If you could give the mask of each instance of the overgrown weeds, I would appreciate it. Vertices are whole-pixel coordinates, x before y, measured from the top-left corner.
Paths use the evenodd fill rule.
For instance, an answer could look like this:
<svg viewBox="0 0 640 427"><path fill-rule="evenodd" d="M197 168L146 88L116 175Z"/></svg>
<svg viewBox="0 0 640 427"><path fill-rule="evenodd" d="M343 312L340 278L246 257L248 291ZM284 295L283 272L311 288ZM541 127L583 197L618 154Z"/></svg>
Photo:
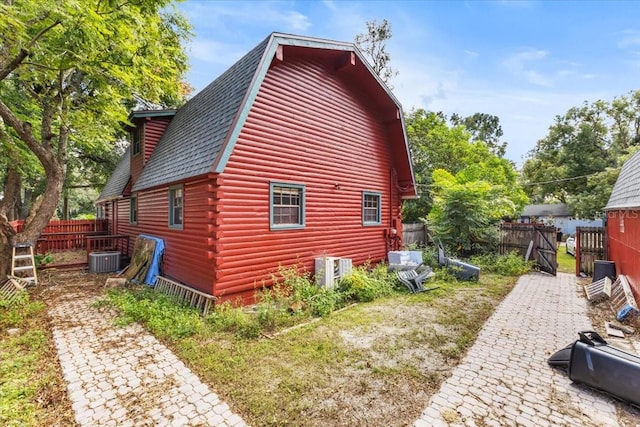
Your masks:
<svg viewBox="0 0 640 427"><path fill-rule="evenodd" d="M505 276L518 276L524 274L532 269L533 263L532 261L525 261L523 257L514 251L505 255L487 254L489 255L480 255L472 257L470 261L473 264L480 266L482 271L489 273L493 273Z"/></svg>
<svg viewBox="0 0 640 427"><path fill-rule="evenodd" d="M109 299L121 312L120 322L140 321L159 336L165 337L176 353L252 425L407 425L422 411L430 395L471 344L493 309L515 282L515 277L496 274L489 271L516 271L501 267L515 262L498 258L485 260L479 282L459 282L444 270L436 269L437 276L429 283L440 288L428 293L410 294L384 266L356 268L332 288L318 287L309 275L294 268L280 269L274 276L274 285L260 294L254 306L236 307L227 303L218 305L215 311L203 318L193 310L145 288L109 292ZM359 416L367 412L366 424ZM358 301L347 310L337 310Z"/></svg>

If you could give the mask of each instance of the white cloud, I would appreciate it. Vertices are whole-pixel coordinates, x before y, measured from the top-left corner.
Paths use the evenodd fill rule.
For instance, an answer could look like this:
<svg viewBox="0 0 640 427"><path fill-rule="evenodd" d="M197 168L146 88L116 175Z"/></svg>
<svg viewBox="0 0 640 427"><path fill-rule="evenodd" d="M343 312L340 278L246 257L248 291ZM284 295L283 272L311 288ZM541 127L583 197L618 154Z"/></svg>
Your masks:
<svg viewBox="0 0 640 427"><path fill-rule="evenodd" d="M547 57L549 53L548 51L536 49L528 49L514 54L508 57L502 61L503 66L510 72L517 77L521 78L533 84L541 86L552 86L553 80L532 68L534 66Z"/></svg>
<svg viewBox="0 0 640 427"><path fill-rule="evenodd" d="M337 11L337 7L334 1L332 0L324 0L323 3L327 8L334 12Z"/></svg>
<svg viewBox="0 0 640 427"><path fill-rule="evenodd" d="M234 63L236 61L246 53L246 49L242 46L237 47L233 45L203 38L199 38L192 41L189 47L190 56L194 59L213 64L219 64L227 66Z"/></svg>
<svg viewBox="0 0 640 427"><path fill-rule="evenodd" d="M242 28L252 27L256 29L265 28L265 35L273 31L288 32L300 32L308 30L312 25L310 18L296 10L292 3L286 2L230 2L194 3L186 2L182 8L188 15L196 30L200 33L212 31L225 36L242 33Z"/></svg>
<svg viewBox="0 0 640 427"><path fill-rule="evenodd" d="M466 58L470 60L474 60L478 58L480 54L478 52L469 50L464 50L463 53L465 54Z"/></svg>
<svg viewBox="0 0 640 427"><path fill-rule="evenodd" d="M617 46L622 49L638 47L640 46L640 32L636 30L628 29L629 30L624 30L617 33L616 36L618 37Z"/></svg>

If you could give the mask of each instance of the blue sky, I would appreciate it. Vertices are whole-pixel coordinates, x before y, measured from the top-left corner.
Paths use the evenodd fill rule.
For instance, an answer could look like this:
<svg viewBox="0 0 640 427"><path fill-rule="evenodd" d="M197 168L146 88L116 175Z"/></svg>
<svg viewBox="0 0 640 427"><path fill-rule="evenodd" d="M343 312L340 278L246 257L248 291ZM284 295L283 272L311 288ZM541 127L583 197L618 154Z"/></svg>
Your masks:
<svg viewBox="0 0 640 427"><path fill-rule="evenodd" d="M392 67L400 73L392 81L393 91L406 111L417 108L464 116L479 112L499 116L504 133L503 139L509 143L506 156L519 164L539 139L545 136L556 115L562 115L571 107L601 99L607 101L640 88L640 2L588 1L349 1L222 1L188 0L177 5L193 25L195 34L188 48L191 69L186 78L197 91L204 87L272 32L284 32L351 42L356 34L365 32L365 21L386 19L392 24L393 36L387 43Z"/></svg>

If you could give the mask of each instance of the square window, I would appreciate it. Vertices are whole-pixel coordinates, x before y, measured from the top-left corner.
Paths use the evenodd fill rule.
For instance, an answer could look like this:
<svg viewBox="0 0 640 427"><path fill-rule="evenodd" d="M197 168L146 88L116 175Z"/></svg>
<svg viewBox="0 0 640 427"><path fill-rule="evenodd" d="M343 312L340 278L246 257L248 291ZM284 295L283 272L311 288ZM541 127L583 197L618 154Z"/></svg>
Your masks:
<svg viewBox="0 0 640 427"><path fill-rule="evenodd" d="M362 201L362 217L363 225L381 225L381 193L363 192Z"/></svg>
<svg viewBox="0 0 640 427"><path fill-rule="evenodd" d="M183 186L173 187L169 189L169 226L176 228L182 228L183 224Z"/></svg>
<svg viewBox="0 0 640 427"><path fill-rule="evenodd" d="M304 198L305 194L303 185L296 184L270 183L270 225L271 229L279 229L300 228L304 227Z"/></svg>

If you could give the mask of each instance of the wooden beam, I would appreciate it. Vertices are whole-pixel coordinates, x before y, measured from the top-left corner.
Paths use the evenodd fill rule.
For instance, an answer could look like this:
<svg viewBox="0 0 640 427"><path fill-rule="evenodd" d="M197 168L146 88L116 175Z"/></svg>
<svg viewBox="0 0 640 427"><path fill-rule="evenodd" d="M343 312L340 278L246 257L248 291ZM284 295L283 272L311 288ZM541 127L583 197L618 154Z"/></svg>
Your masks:
<svg viewBox="0 0 640 427"><path fill-rule="evenodd" d="M283 45L278 45L276 49L276 53L275 56L277 60L282 61L284 60L284 54L283 49L284 49Z"/></svg>
<svg viewBox="0 0 640 427"><path fill-rule="evenodd" d="M338 59L336 60L334 68L334 73L342 70L349 66L356 66L356 56L355 52L344 52L339 55Z"/></svg>

